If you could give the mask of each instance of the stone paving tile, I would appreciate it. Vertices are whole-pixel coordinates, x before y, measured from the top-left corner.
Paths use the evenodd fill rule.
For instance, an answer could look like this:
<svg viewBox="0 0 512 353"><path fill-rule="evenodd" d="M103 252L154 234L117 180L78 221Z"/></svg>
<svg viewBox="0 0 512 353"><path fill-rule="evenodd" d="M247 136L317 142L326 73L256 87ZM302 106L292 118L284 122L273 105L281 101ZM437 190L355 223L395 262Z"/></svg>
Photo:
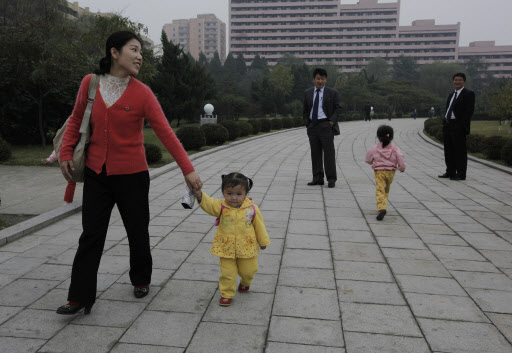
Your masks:
<svg viewBox="0 0 512 353"><path fill-rule="evenodd" d="M208 322L202 322L199 326L187 349L187 353L235 352L260 353L264 350L267 327L259 326L240 325ZM243 339L233 339L233 337L243 337Z"/></svg>
<svg viewBox="0 0 512 353"><path fill-rule="evenodd" d="M449 246L437 245L430 245L429 247L433 253L441 259L453 259L464 260L483 261L487 260L477 252L477 251L470 247Z"/></svg>
<svg viewBox="0 0 512 353"><path fill-rule="evenodd" d="M489 321L485 315L475 304L469 297L463 296L434 295L426 294L408 293L404 293L411 308L415 316L426 318L450 320L480 322L489 323Z"/></svg>
<svg viewBox="0 0 512 353"><path fill-rule="evenodd" d="M251 292L243 293L237 293L233 299L230 307L223 307L217 304L220 298L220 291L217 291L212 300L202 320L204 322L221 322L231 324L251 325L264 326L268 326L270 318L274 296L273 294Z"/></svg>
<svg viewBox="0 0 512 353"><path fill-rule="evenodd" d="M340 316L338 307L336 291L325 289L302 288L278 286L276 292L272 315L331 320L339 320Z"/></svg>
<svg viewBox="0 0 512 353"><path fill-rule="evenodd" d="M39 350L39 352L64 352L84 353L93 352L98 353L109 352L119 338L123 334L124 330L120 328L73 325L68 325Z"/></svg>
<svg viewBox="0 0 512 353"><path fill-rule="evenodd" d="M465 291L453 278L426 277L424 276L400 275L396 275L397 279L400 286L404 292L408 292L428 294L439 294L452 295L465 296Z"/></svg>
<svg viewBox="0 0 512 353"><path fill-rule="evenodd" d="M69 323L74 317L60 315L56 315L54 311L46 311L29 309L25 309L15 316L8 320L0 326L0 336L21 337L41 339L50 339L59 331Z"/></svg>
<svg viewBox="0 0 512 353"><path fill-rule="evenodd" d="M358 231L336 230L329 230L329 237L331 241L336 242L338 241L343 242L372 243L376 243L374 239L371 232L365 231Z"/></svg>
<svg viewBox="0 0 512 353"><path fill-rule="evenodd" d="M340 302L368 303L379 304L400 305L404 305L406 304L396 283L383 283L359 281L339 280L337 284Z"/></svg>
<svg viewBox="0 0 512 353"><path fill-rule="evenodd" d="M388 261L393 273L401 275L414 275L436 277L451 277L450 272L447 271L443 264L438 261L421 260L403 259L397 259L389 258Z"/></svg>
<svg viewBox="0 0 512 353"><path fill-rule="evenodd" d="M273 316L269 328L269 341L317 346L340 347L344 347L344 341L340 321L334 321L310 319L287 317Z"/></svg>
<svg viewBox="0 0 512 353"><path fill-rule="evenodd" d="M466 272L468 271L450 271L455 278L463 287L468 288L493 289L497 290L510 291L512 292L512 280L505 275L504 274L496 273Z"/></svg>
<svg viewBox="0 0 512 353"><path fill-rule="evenodd" d="M384 263L357 262L353 261L334 261L335 275L336 279L347 280L374 281L372 282L394 282L394 280L388 266Z"/></svg>
<svg viewBox="0 0 512 353"><path fill-rule="evenodd" d="M144 311L137 319L121 338L119 342L124 343L146 344L151 345L158 345L176 347L187 347L201 318L201 314L178 313L150 311Z"/></svg>
<svg viewBox="0 0 512 353"><path fill-rule="evenodd" d="M300 267L311 268L332 269L332 260L330 251L320 250L313 250L293 249L285 248L282 261L282 267Z"/></svg>
<svg viewBox="0 0 512 353"><path fill-rule="evenodd" d="M2 337L1 342L2 348L5 352L28 353L32 353L37 352L42 345L46 343L46 340L36 339L23 338L7 337Z"/></svg>
<svg viewBox="0 0 512 353"><path fill-rule="evenodd" d="M482 289L478 289L468 288L467 291L469 294L482 310L486 312L490 312L508 314L512 314L512 307L510 304L512 301L512 292Z"/></svg>
<svg viewBox="0 0 512 353"><path fill-rule="evenodd" d="M341 303L341 309L343 320L343 328L344 332L361 332L381 334L388 334L402 336L423 337L408 307L404 306L367 304L345 303Z"/></svg>
<svg viewBox="0 0 512 353"><path fill-rule="evenodd" d="M427 344L423 338L419 338L376 334L349 332L345 333L346 346L347 352L368 353L400 353L404 352L411 353L429 353L431 352Z"/></svg>
<svg viewBox="0 0 512 353"><path fill-rule="evenodd" d="M272 342L268 342L265 351L267 353L346 353L345 349L332 347L318 346L303 345L295 344L284 343Z"/></svg>
<svg viewBox="0 0 512 353"><path fill-rule="evenodd" d="M479 272L500 272L492 263L488 262L477 261L463 260L439 259L448 270L470 271Z"/></svg>
<svg viewBox="0 0 512 353"><path fill-rule="evenodd" d="M381 254L379 248L376 244L357 243L343 242L332 242L332 248L333 256L334 260L344 261L348 261L353 260L353 261L376 262L384 262L384 259Z"/></svg>
<svg viewBox="0 0 512 353"><path fill-rule="evenodd" d="M306 249L323 250L330 250L329 238L325 236L318 236L302 234L294 234L288 233L286 239L286 248Z"/></svg>
<svg viewBox="0 0 512 353"><path fill-rule="evenodd" d="M433 350L438 351L460 353L508 353L512 352L512 347L493 325L482 323L459 322L425 319L420 318L418 321L429 343Z"/></svg>
<svg viewBox="0 0 512 353"><path fill-rule="evenodd" d="M510 341L512 341L512 315L499 314L491 313L487 313L487 314L492 322L503 335Z"/></svg>
<svg viewBox="0 0 512 353"><path fill-rule="evenodd" d="M193 281L175 280L171 280L161 289L148 306L148 310L163 311L185 312L190 313L204 313L206 310L217 288L217 283L211 282Z"/></svg>

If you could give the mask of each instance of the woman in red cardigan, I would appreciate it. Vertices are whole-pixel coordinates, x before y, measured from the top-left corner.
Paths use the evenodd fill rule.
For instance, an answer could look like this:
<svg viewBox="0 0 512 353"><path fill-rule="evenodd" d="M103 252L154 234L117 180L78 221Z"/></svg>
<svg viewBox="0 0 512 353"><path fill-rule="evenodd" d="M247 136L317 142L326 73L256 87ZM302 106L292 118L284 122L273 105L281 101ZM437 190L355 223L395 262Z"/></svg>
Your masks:
<svg viewBox="0 0 512 353"><path fill-rule="evenodd" d="M100 62L100 68L96 73L100 75L100 82L90 120L91 136L87 153L83 197L82 223L83 231L73 265L67 304L56 309L58 314L73 314L85 307L85 314L89 313L96 298L97 275L112 209L117 205L126 230L130 249L130 276L136 299L148 295L152 268L148 227L149 223L149 206L148 195L150 181L143 143L143 126L145 117L159 138L181 169L187 184L191 190L201 189L202 184L185 151L169 125L157 100L150 88L134 78L138 73L143 61L141 40L132 32L122 31L111 35L106 42L106 55ZM72 178L68 170L74 168L72 161L73 150L80 137L79 130L87 103L89 83L92 75L88 75L82 81L73 112L68 122L60 152L60 164L63 175L68 181Z"/></svg>

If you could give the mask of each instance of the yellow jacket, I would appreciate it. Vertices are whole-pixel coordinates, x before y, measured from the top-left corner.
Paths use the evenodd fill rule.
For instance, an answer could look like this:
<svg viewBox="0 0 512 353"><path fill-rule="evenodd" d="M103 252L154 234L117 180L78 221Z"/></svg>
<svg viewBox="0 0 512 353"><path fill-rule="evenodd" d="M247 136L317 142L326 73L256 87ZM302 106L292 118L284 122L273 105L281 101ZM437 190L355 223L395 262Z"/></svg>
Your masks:
<svg viewBox="0 0 512 353"><path fill-rule="evenodd" d="M260 251L259 246L266 246L271 243L259 208L255 205L256 214L253 221L253 201L247 198L245 199L240 208L233 208L224 201L219 199L214 199L203 192L200 207L207 213L215 217L219 216L221 209L221 204L224 205L223 213L211 248L211 254L221 257L230 258L249 258L256 257Z"/></svg>

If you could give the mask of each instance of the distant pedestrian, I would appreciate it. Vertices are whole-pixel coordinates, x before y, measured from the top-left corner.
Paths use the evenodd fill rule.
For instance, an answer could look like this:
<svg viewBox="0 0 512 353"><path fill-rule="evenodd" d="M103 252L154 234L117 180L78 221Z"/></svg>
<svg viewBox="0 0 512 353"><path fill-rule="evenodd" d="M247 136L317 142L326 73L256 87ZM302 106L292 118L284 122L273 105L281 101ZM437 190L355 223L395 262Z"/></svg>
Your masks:
<svg viewBox="0 0 512 353"><path fill-rule="evenodd" d="M64 202L67 203L72 203L73 201L75 191L76 187L76 182L69 181L66 188L64 198ZM41 161L45 164L50 164L54 163L57 159L56 153L54 150L51 155L47 158Z"/></svg>
<svg viewBox="0 0 512 353"><path fill-rule="evenodd" d="M390 187L397 169L403 172L406 168L404 157L399 147L390 143L393 139L394 132L391 126L385 125L381 125L377 131L377 137L380 142L374 146L367 152L365 160L373 168L376 184L376 195L378 215L377 220L381 221L387 213L387 207Z"/></svg>
<svg viewBox="0 0 512 353"><path fill-rule="evenodd" d="M372 106L371 106L370 102L367 102L364 107L365 121L371 121Z"/></svg>
<svg viewBox="0 0 512 353"><path fill-rule="evenodd" d="M247 195L253 184L251 179L240 173L231 173L223 176L221 189L225 200L215 199L200 190L195 191L196 197L201 208L207 213L218 218L215 223L218 227L213 242L210 253L220 258L220 264L221 274L219 278L219 287L221 295L219 306L229 306L236 292L236 279L240 276L239 292L247 292L258 269L257 256L260 250L264 250L270 243L269 237L260 210Z"/></svg>

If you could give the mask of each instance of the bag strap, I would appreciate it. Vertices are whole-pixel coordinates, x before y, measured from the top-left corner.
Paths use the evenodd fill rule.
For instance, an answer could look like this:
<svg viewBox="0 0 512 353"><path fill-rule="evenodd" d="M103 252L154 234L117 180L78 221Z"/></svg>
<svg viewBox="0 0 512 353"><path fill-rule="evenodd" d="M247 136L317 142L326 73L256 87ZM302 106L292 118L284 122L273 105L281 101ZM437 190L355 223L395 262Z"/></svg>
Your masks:
<svg viewBox="0 0 512 353"><path fill-rule="evenodd" d="M223 210L225 207L221 202L221 208L220 213L215 222L214 225L217 226L220 224L220 219L222 215Z"/></svg>
<svg viewBox="0 0 512 353"><path fill-rule="evenodd" d="M99 75L93 74L90 81L88 92L88 97L87 104L79 131L82 135L82 139L86 140L85 139L85 135L89 126L91 113L92 113L92 109L95 99L99 83L100 77Z"/></svg>

